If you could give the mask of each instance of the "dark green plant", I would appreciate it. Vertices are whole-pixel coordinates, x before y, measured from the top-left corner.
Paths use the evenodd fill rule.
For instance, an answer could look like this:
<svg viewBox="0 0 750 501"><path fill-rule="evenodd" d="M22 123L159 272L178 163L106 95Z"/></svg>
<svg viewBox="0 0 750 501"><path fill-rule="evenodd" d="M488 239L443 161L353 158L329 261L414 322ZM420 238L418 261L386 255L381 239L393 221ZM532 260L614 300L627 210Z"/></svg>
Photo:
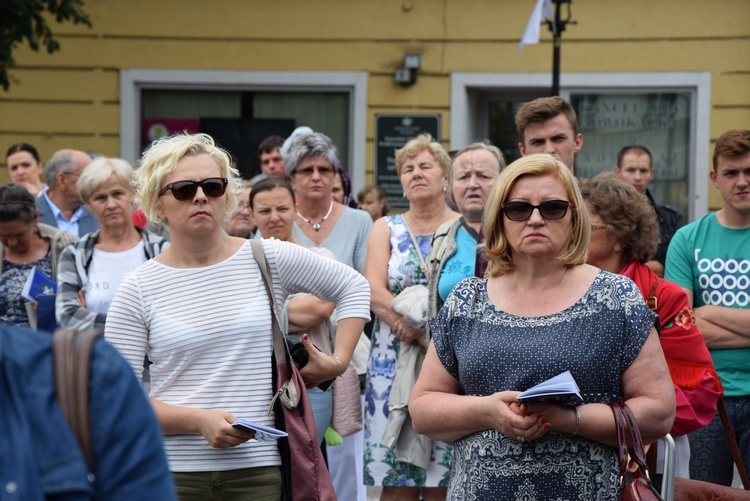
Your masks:
<svg viewBox="0 0 750 501"><path fill-rule="evenodd" d="M46 48L48 53L52 53L60 49L60 43L55 39L47 21L52 18L59 23L71 21L75 24L83 24L91 28L91 23L88 16L83 10L83 0L0 0L0 84L6 92L10 85L7 71L16 64L12 56L13 50L26 41L32 50L39 51L40 46Z"/></svg>

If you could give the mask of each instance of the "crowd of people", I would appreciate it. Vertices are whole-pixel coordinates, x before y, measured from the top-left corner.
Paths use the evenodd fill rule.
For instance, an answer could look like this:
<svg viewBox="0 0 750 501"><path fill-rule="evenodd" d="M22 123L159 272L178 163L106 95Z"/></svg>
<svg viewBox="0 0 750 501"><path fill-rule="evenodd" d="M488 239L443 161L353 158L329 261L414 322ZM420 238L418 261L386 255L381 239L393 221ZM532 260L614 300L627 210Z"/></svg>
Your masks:
<svg viewBox="0 0 750 501"><path fill-rule="evenodd" d="M14 466L0 470L0 481L25 498L42 488L50 493L159 493L159 499L280 499L289 493L280 446L234 424L240 417L268 427L277 426L272 304L283 305L278 318L288 342L300 345L308 355L301 370L318 440L338 500L366 500L366 486L380 486L382 500L503 499L614 499L621 491L615 420L609 402L625 402L634 414L642 436L663 457L658 440L669 432L676 442L676 476L727 485L732 483L732 459L716 406L722 395L747 469L750 465L750 282L750 130L728 130L716 142L711 179L723 201L722 209L684 226L679 212L656 202L648 187L655 175L652 153L644 145L623 145L615 164L591 180L575 178L575 155L584 147L573 107L554 96L525 103L516 114L520 158L508 165L499 148L481 141L451 153L428 134L416 136L395 152L395 167L409 209L393 214L382 188L368 185L355 194L334 142L326 135L301 126L289 137L270 136L258 146L259 175L243 181L228 154L206 134L175 134L153 142L134 167L124 160L71 149L56 151L45 164L32 144L13 144L5 156L11 182L0 187L0 355L1 399L14 410L12 423L31 435L23 416L52 412L55 427L65 428L60 412L49 409L54 383L45 375L34 398L23 397L22 375L49 371L50 339L31 329L46 329L48 319L61 328L103 330L106 341L93 354L91 412L141 428L129 438L97 434L99 464L89 473L79 453L57 472L34 471L34 458L46 446L34 438ZM519 392L567 371L575 378L582 399L574 404L518 401ZM342 404L361 410L363 425L339 434L333 411ZM362 381L359 395L349 395L328 388L346 374ZM263 247L272 283L271 299L253 252L254 239ZM56 294L30 295L28 284L38 274L56 284ZM0 434L0 450L24 437L12 430ZM102 440L124 442L107 454ZM75 439L66 428L62 444ZM85 481L87 474L108 481ZM114 476L115 464L128 466ZM63 470L73 480L60 482Z"/></svg>

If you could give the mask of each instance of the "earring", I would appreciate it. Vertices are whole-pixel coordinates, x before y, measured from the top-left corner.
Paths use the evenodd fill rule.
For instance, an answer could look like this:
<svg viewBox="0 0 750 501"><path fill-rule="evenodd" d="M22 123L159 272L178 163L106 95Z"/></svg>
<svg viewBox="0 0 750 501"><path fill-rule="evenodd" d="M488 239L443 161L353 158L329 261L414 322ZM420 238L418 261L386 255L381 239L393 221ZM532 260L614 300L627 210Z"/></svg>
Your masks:
<svg viewBox="0 0 750 501"><path fill-rule="evenodd" d="M443 185L442 190L444 193L447 192L447 186L444 186Z"/></svg>
<svg viewBox="0 0 750 501"><path fill-rule="evenodd" d="M402 198L406 198L406 196L405 192L402 192Z"/></svg>

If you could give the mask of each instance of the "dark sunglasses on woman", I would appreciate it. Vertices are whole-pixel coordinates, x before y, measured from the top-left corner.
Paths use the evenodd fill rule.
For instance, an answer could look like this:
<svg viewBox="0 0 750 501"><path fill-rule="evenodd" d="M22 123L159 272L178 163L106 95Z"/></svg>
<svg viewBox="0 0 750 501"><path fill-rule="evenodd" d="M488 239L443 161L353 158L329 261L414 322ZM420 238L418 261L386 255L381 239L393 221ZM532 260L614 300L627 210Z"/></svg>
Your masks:
<svg viewBox="0 0 750 501"><path fill-rule="evenodd" d="M168 184L159 191L159 196L163 196L166 192L171 190L174 198L179 201L185 201L192 200L196 195L198 186L200 186L203 192L207 197L214 198L218 198L224 195L228 182L227 178L214 177L205 179L201 181L191 181L187 180L174 182Z"/></svg>
<svg viewBox="0 0 750 501"><path fill-rule="evenodd" d="M563 218L566 214L569 207L573 207L572 203L562 200L550 200L537 205L533 205L527 202L511 202L500 205L504 213L506 218L512 221L525 221L529 219L535 209L539 209L540 215L546 220L558 220Z"/></svg>

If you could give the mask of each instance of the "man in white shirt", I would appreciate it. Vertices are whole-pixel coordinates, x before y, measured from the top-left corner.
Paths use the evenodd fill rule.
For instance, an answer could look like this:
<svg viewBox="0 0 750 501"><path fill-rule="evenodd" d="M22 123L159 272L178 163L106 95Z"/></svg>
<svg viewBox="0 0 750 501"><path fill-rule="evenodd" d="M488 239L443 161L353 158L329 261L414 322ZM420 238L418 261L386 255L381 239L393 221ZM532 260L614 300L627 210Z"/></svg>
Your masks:
<svg viewBox="0 0 750 501"><path fill-rule="evenodd" d="M40 222L50 225L71 233L80 237L97 229L99 225L96 218L85 206L76 187L76 183L82 171L92 160L90 156L83 151L68 149L64 149L54 153L44 168L45 179L48 186L36 200L37 209L39 210Z"/></svg>

